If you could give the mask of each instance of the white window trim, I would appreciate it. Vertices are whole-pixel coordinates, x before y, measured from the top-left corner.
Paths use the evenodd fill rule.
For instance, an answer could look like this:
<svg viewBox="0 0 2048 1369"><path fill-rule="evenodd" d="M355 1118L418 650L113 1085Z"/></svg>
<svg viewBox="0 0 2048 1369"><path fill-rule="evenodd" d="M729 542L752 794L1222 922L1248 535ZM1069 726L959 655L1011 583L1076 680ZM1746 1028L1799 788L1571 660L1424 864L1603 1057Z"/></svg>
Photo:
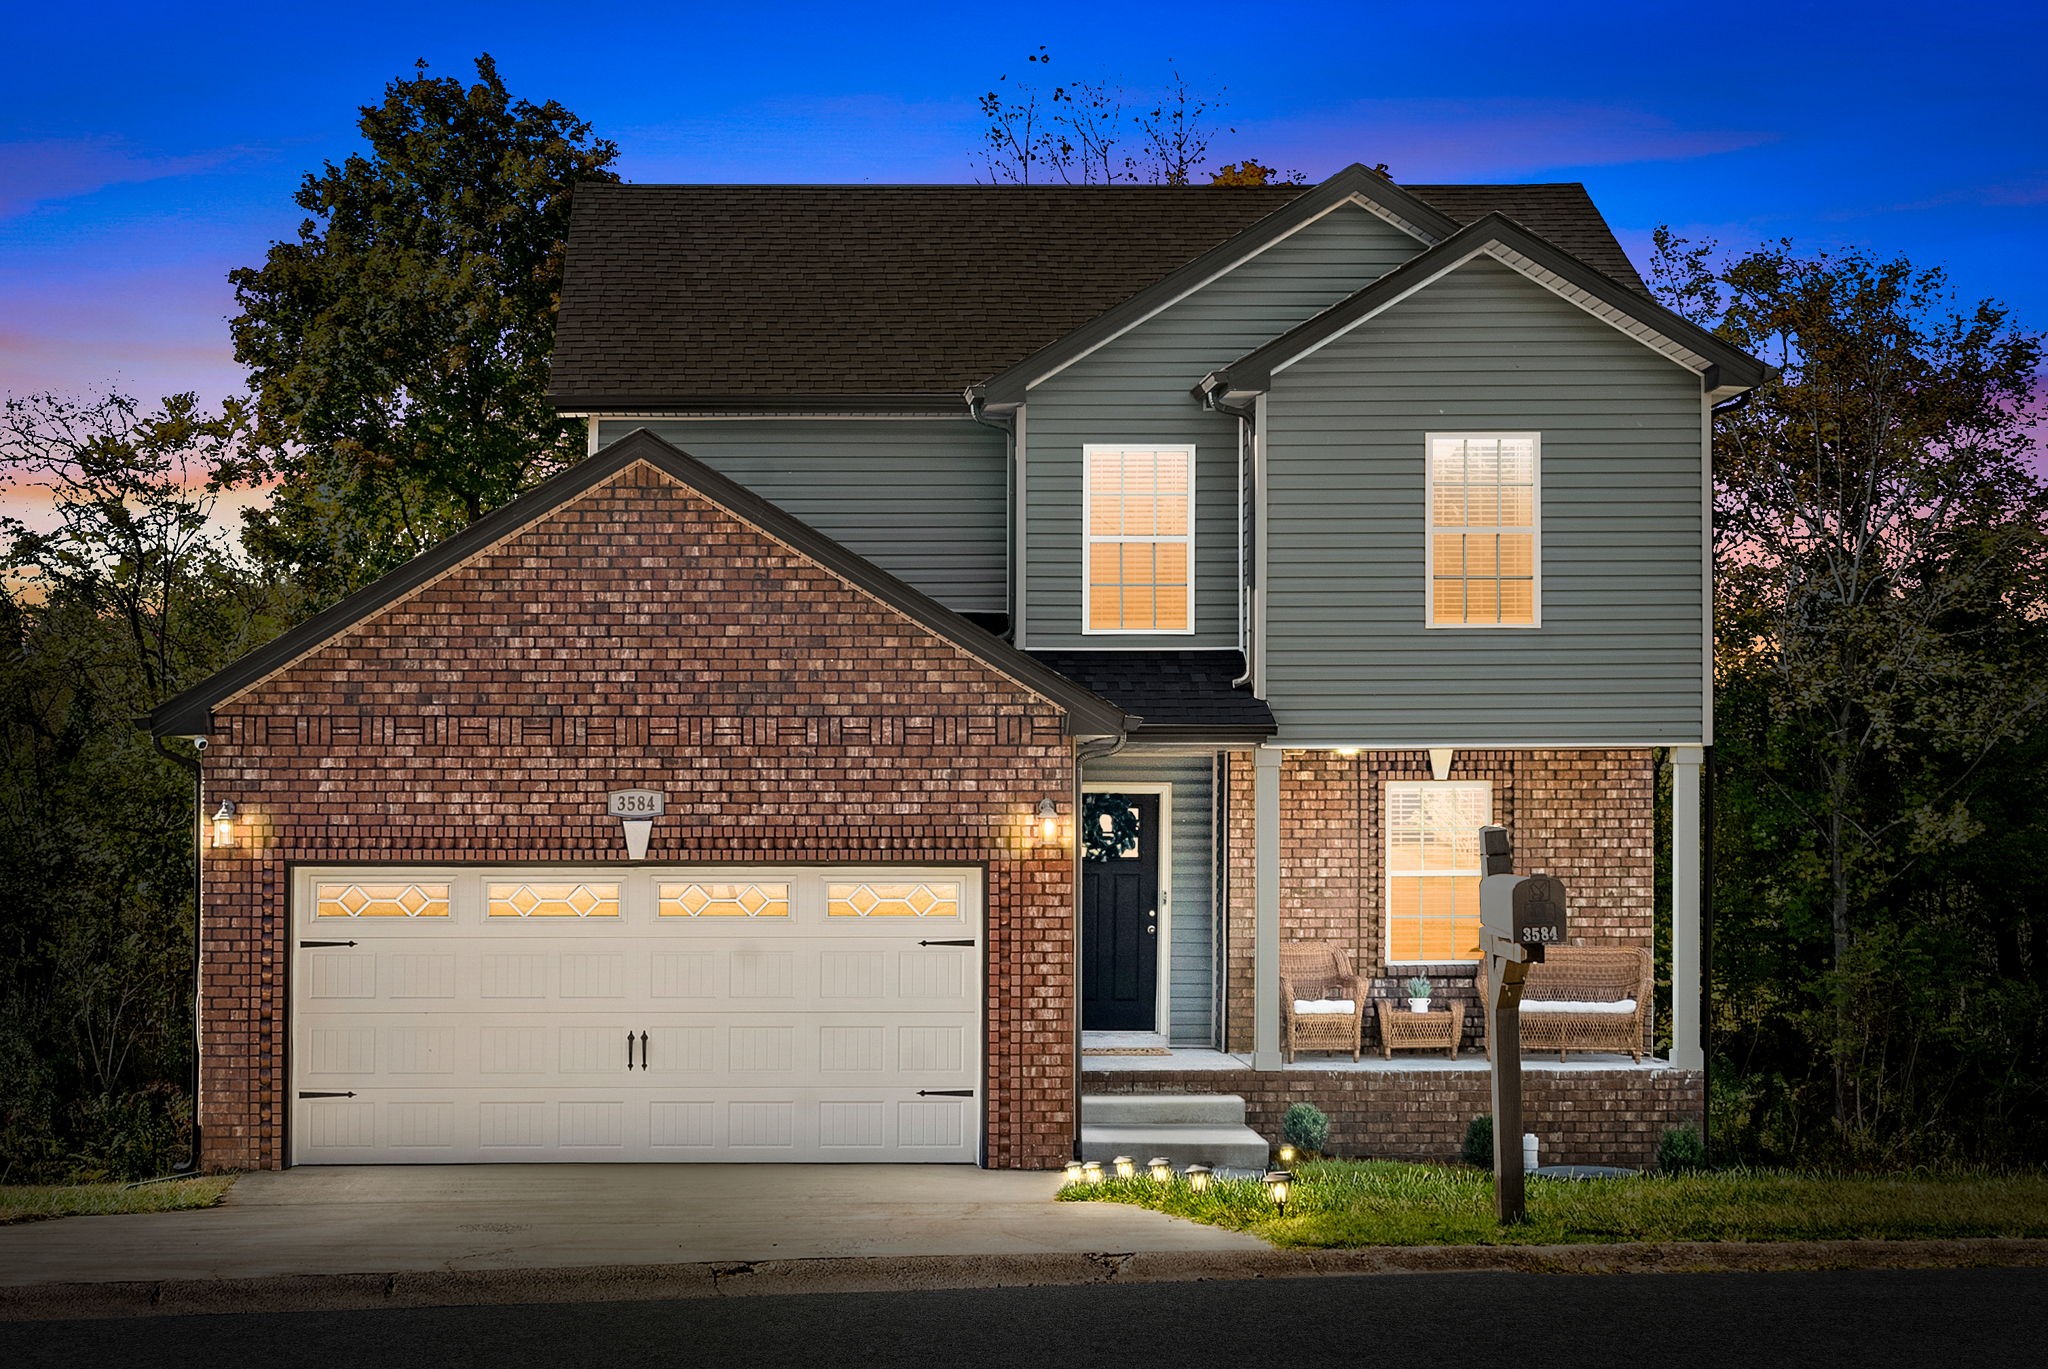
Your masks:
<svg viewBox="0 0 2048 1369"><path fill-rule="evenodd" d="M1390 795L1394 789L1404 787L1441 790L1461 789L1485 791L1487 798L1487 821L1494 821L1494 781L1455 780L1451 781L1421 780L1390 780L1383 784L1381 798L1381 858L1384 869L1382 923L1383 947L1390 950L1393 939L1393 904L1392 889L1397 878L1433 878L1468 877L1480 871L1405 872L1397 874L1392 868L1391 849ZM1385 953L1382 958L1388 968L1456 965L1467 966L1478 964L1478 960L1399 960Z"/></svg>
<svg viewBox="0 0 2048 1369"><path fill-rule="evenodd" d="M1540 431L1433 431L1424 433L1424 533L1423 624L1426 630L1461 631L1526 631L1543 627L1542 444ZM1439 441L1474 440L1529 440L1532 444L1532 520L1529 526L1532 538L1532 621L1526 624L1492 623L1434 623L1434 541L1437 529L1434 519L1434 477L1433 446Z"/></svg>
<svg viewBox="0 0 2048 1369"><path fill-rule="evenodd" d="M1083 542L1080 571L1082 589L1080 629L1083 636L1136 636L1169 637L1194 636L1196 629L1196 572L1194 534L1196 523L1196 445L1189 443L1152 443L1132 441L1111 443L1086 443L1082 449L1081 493ZM1092 526L1092 501L1089 488L1089 475L1095 453L1133 451L1181 452L1188 463L1187 529L1186 535L1134 537L1102 536L1102 542L1183 543L1187 550L1188 578L1188 623L1184 629L1136 628L1092 629L1092 579L1089 566L1090 552L1098 540Z"/></svg>

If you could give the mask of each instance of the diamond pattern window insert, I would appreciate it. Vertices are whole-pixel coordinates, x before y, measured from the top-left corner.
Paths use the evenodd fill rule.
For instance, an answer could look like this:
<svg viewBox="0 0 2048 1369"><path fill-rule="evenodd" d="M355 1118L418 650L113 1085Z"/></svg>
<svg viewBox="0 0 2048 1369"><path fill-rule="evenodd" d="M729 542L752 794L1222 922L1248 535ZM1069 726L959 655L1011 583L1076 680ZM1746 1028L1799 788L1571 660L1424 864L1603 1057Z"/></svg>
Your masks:
<svg viewBox="0 0 2048 1369"><path fill-rule="evenodd" d="M1478 829L1491 821L1491 785L1483 782L1427 783L1389 783L1385 803L1388 886L1386 958L1390 964L1476 961L1479 955L1479 883L1483 870L1479 847Z"/></svg>
<svg viewBox="0 0 2048 1369"><path fill-rule="evenodd" d="M1085 449L1086 630L1090 632L1191 632L1192 448L1138 449L1090 446Z"/></svg>
<svg viewBox="0 0 2048 1369"><path fill-rule="evenodd" d="M827 912L832 917L953 919L960 917L961 885L949 882L899 883L835 883L827 885Z"/></svg>
<svg viewBox="0 0 2048 1369"><path fill-rule="evenodd" d="M1429 623L1433 626L1533 626L1536 621L1537 486L1538 440L1535 436L1433 435L1429 440Z"/></svg>
<svg viewBox="0 0 2048 1369"><path fill-rule="evenodd" d="M315 886L315 916L321 918L399 917L420 918L448 918L450 905L450 885L443 883L390 882L386 883L322 883Z"/></svg>
<svg viewBox="0 0 2048 1369"><path fill-rule="evenodd" d="M790 886L786 883L678 883L659 885L658 890L658 916L663 917L714 917L785 918L789 916Z"/></svg>
<svg viewBox="0 0 2048 1369"><path fill-rule="evenodd" d="M487 915L493 918L616 918L619 914L620 886L616 883L489 883L486 887Z"/></svg>

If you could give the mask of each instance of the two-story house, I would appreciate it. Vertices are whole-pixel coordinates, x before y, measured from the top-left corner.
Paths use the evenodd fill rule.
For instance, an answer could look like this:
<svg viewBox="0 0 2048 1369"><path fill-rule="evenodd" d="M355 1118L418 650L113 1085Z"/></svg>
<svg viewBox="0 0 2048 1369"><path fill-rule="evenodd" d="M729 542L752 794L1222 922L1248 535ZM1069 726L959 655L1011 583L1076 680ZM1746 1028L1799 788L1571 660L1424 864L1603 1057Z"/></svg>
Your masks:
<svg viewBox="0 0 2048 1369"><path fill-rule="evenodd" d="M552 387L560 410L588 421L590 458L159 711L159 734L204 737L202 1121L209 1165L452 1160L949 1160L1045 1168L1075 1153L1082 1091L1232 1092L1266 1129L1296 1099L1324 1107L1343 1150L1446 1155L1486 1100L1483 1056L1284 1055L1283 1017L1343 1000L1284 998L1281 962L1304 942L1342 951L1375 1001L1421 975L1477 1036L1477 828L1509 826L1521 864L1567 881L1575 942L1650 947L1661 918L1672 941L1670 1050L1530 1064L1531 1112L1562 1159L1638 1161L1701 1106L1699 772L1711 731L1710 414L1764 379L1764 367L1655 303L1580 186L1410 186L1354 166L1316 187L584 186L575 206ZM1670 905L1657 907L1657 767L1671 766Z"/></svg>

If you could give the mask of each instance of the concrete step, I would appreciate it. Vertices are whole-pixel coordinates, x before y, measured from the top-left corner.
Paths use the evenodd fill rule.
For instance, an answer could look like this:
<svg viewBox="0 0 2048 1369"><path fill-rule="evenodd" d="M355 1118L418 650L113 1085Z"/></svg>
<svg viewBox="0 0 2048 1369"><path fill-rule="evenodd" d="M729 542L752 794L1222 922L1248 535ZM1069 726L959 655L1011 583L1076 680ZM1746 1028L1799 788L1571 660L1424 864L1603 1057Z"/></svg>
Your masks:
<svg viewBox="0 0 2048 1369"><path fill-rule="evenodd" d="M1130 1155L1141 1168L1154 1156L1167 1156L1177 1170L1198 1162L1217 1170L1264 1171L1270 1154L1267 1141L1244 1125L1176 1125L1120 1126L1084 1124L1081 1135L1081 1159L1107 1163L1119 1155Z"/></svg>
<svg viewBox="0 0 2048 1369"><path fill-rule="evenodd" d="M1081 1100L1081 1119L1084 1127L1092 1124L1121 1127L1163 1125L1244 1126L1246 1118L1245 1102L1241 1097L1233 1095L1152 1093L1084 1095Z"/></svg>

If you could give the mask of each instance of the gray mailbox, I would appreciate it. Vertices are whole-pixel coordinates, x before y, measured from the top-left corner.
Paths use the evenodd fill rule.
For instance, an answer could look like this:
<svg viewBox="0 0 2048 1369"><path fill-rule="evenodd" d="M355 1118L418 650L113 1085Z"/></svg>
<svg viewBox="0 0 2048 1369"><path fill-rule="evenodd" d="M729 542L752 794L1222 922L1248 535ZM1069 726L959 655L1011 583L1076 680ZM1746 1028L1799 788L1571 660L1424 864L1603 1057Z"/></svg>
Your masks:
<svg viewBox="0 0 2048 1369"><path fill-rule="evenodd" d="M1566 894L1562 882L1551 875L1537 874L1524 876L1501 874L1484 877L1481 883L1481 919L1483 936L1489 940L1498 939L1524 948L1528 961L1542 961L1546 946L1562 944L1566 936Z"/></svg>

